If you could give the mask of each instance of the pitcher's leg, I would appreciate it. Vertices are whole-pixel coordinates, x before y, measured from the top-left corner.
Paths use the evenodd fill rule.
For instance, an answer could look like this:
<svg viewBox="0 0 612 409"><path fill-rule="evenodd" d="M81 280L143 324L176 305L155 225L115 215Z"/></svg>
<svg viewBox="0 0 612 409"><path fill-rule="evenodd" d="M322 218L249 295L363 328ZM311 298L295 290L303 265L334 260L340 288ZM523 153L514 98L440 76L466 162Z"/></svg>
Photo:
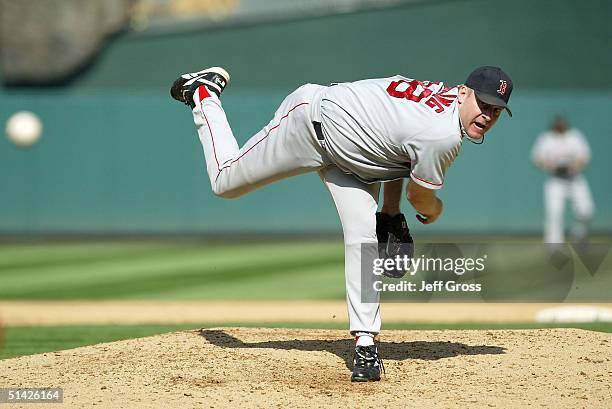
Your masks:
<svg viewBox="0 0 612 409"><path fill-rule="evenodd" d="M310 102L313 92L309 87L301 87L286 98L277 110L272 121L239 149L219 99L214 95L207 95L200 100L198 93L194 95L196 106L193 111L194 118L207 162L207 169L213 191L217 195L228 198L237 197L262 186L280 179L318 169L325 164L324 154L316 139L310 119Z"/></svg>
<svg viewBox="0 0 612 409"><path fill-rule="evenodd" d="M343 172L333 165L322 170L320 174L331 194L336 206L342 224L345 248L345 276L349 319L351 333L366 332L374 334L379 333L381 325L379 295L370 287L363 288L364 291L372 291L366 295L362 293L361 266L363 257L374 260L378 256L376 230L376 214L378 202L379 184L367 184L360 181L353 176ZM362 243L372 244L364 249L366 254L362 253ZM362 302L362 297L375 301L367 303Z"/></svg>
<svg viewBox="0 0 612 409"><path fill-rule="evenodd" d="M229 124L224 110L219 99L216 95L206 92L206 87L200 87L194 95L194 101L196 104L192 111L199 138L203 148L207 170L213 190L216 194L218 193L215 189L217 179L219 175L221 167L236 157L239 147Z"/></svg>

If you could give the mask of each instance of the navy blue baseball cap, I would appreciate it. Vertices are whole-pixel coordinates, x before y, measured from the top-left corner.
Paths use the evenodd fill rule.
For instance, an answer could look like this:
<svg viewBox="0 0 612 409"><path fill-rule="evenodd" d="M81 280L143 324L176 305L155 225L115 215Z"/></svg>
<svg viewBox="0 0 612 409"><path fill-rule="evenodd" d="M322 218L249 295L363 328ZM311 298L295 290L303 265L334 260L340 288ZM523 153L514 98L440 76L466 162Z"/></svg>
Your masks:
<svg viewBox="0 0 612 409"><path fill-rule="evenodd" d="M507 106L513 88L513 84L510 78L501 68L492 66L482 66L475 69L467 78L465 85L474 90L478 99L488 104L498 106L505 108L511 118L513 114Z"/></svg>

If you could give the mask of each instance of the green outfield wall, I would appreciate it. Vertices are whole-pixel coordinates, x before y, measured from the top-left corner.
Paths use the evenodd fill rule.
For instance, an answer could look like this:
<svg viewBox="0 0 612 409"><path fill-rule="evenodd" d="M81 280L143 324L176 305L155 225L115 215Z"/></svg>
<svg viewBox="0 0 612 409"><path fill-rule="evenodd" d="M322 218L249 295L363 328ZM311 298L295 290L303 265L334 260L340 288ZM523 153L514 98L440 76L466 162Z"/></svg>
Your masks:
<svg viewBox="0 0 612 409"><path fill-rule="evenodd" d="M545 177L530 164L529 151L537 134L546 129L554 113L562 112L587 135L593 151L593 161L586 173L593 189L597 210L594 228L612 231L610 175L612 168L607 154L612 150L612 55L610 48L612 33L607 21L612 13L611 2L543 1L534 2L520 0L510 3L498 1L434 1L424 5L280 23L158 35L154 33L126 34L112 41L92 66L66 88L0 91L0 124L17 110L26 109L39 113L46 127L41 141L28 151L15 148L3 137L0 142L0 233L89 232L235 232L239 231L306 232L338 231L339 223L329 196L316 174L301 176L264 188L236 201L214 198L204 168L203 154L187 109L168 98L168 87L178 72L208 65L225 65L232 73L232 83L224 95L224 106L240 143L267 123L283 96L304 82L325 83L397 74L452 83L461 82L474 65L500 64L512 75L516 86L511 103L515 118L503 117L482 146L465 143L457 160L448 172L447 183L440 193L446 205L444 216L434 226L413 226L421 232L511 232L538 231L542 222L542 183Z"/></svg>
<svg viewBox="0 0 612 409"><path fill-rule="evenodd" d="M20 232L58 231L103 231L107 232L138 231L163 232L186 231L332 231L338 228L334 207L316 173L293 178L257 191L237 200L220 199L213 196L205 172L203 156L188 109L172 102L165 94L151 93L139 96L54 94L20 94L0 99L0 121L4 122L8 113L25 107L39 113L45 125L44 137L32 149L17 149L5 139L0 140L0 230ZM559 111L571 112L572 120L588 135L593 151L593 161L586 173L591 183L598 209L595 227L612 229L610 176L612 168L607 156L612 149L612 121L607 120L612 104L612 93L534 91L516 92L513 103L514 118L502 117L483 145L464 144L459 157L449 171L445 186L440 193L446 204L446 213L436 224L422 229L429 231L520 231L537 229L541 223L542 213L541 187L544 176L530 164L529 151L535 136L547 127L550 116ZM223 102L240 143L268 121L282 94L229 92Z"/></svg>

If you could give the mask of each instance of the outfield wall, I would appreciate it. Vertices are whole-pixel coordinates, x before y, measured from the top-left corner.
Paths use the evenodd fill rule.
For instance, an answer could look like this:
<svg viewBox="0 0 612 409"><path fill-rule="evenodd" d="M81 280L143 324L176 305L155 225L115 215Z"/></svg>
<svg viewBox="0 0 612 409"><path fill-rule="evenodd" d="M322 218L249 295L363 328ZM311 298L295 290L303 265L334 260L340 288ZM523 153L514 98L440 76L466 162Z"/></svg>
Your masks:
<svg viewBox="0 0 612 409"><path fill-rule="evenodd" d="M45 126L43 139L30 150L17 149L5 139L0 140L0 230L5 232L84 231L121 232L126 231L172 232L179 231L199 232L224 231L336 231L338 222L328 194L315 173L290 179L235 200L218 199L212 195L205 171L202 151L188 109L172 102L164 93L134 96L49 94L13 95L10 100L0 99L0 121L4 122L8 113L25 107L40 114ZM589 138L593 149L593 163L586 173L591 183L598 209L594 227L612 230L612 218L608 205L612 200L609 178L612 166L605 155L612 150L612 121L604 121L612 104L612 93L518 92L513 99L514 118L503 117L482 146L464 143L461 154L449 171L446 184L440 193L446 205L445 216L426 231L522 231L539 229L542 216L541 185L545 177L530 164L529 151L536 134L547 126L550 116L560 110L567 110ZM283 94L229 92L224 102L235 132L241 142L266 123Z"/></svg>

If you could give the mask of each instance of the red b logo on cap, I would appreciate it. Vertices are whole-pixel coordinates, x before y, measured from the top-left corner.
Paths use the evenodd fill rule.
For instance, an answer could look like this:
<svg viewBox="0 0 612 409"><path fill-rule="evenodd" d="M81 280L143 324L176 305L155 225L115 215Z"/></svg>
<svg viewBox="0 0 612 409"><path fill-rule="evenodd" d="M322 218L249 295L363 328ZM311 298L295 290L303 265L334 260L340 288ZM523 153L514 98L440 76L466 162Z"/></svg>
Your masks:
<svg viewBox="0 0 612 409"><path fill-rule="evenodd" d="M507 87L507 81L505 80L500 80L500 85L498 90L497 91L500 95L504 95L506 91Z"/></svg>

